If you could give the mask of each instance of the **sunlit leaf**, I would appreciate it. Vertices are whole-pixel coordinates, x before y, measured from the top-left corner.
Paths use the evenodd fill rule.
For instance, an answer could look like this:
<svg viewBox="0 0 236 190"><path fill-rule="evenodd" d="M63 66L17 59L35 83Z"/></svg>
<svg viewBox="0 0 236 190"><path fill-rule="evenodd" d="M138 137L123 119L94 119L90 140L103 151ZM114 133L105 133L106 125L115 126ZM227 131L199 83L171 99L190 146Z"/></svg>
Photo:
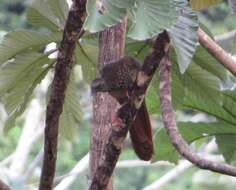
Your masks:
<svg viewBox="0 0 236 190"><path fill-rule="evenodd" d="M56 42L61 40L61 33L53 33L48 35L40 33L27 30L21 30L19 31L9 32L9 33L5 35L3 40L1 44L0 45L0 64L1 64L8 60L12 58L16 55L23 52L41 48L44 47L51 42Z"/></svg>
<svg viewBox="0 0 236 190"><path fill-rule="evenodd" d="M34 0L29 3L29 6L27 10L27 18L30 23L36 26L44 27L49 29L53 31L58 31L59 27L61 29L63 29L64 23L63 18L57 17L60 11L62 10L59 10L61 6L60 5L62 4L58 4L57 0L50 0L46 1L38 0ZM67 5L65 0L64 4L65 8L65 10ZM52 11L50 4L54 6ZM63 14L60 14L60 16L63 16ZM57 15L54 14L56 13Z"/></svg>
<svg viewBox="0 0 236 190"><path fill-rule="evenodd" d="M132 19L132 25L127 35L133 39L140 40L144 40L150 38L159 33L164 29L168 28L169 27L173 24L174 24L177 18L177 14L176 5L174 1L170 0L147 0L145 1L141 0L137 0L135 6L132 11L133 16Z"/></svg>
<svg viewBox="0 0 236 190"><path fill-rule="evenodd" d="M41 81L44 78L51 66L54 61L49 59L48 59L47 55L42 54L38 53L25 53L23 54L17 55L15 59L1 66L0 73L0 91L1 99L8 114L8 118L4 129L6 132L10 128L14 126L15 118L22 114L26 106L29 101L34 89Z"/></svg>
<svg viewBox="0 0 236 190"><path fill-rule="evenodd" d="M114 25L123 19L124 15L125 17L127 13L127 8L128 8L132 7L135 1L136 0L109 0L97 1L102 3L102 8L104 11L102 14L99 6L97 3L96 5L96 0L88 0L87 3L87 12L88 16L87 17L84 25L84 29L89 31L92 32L97 32L102 30L106 28L107 27Z"/></svg>

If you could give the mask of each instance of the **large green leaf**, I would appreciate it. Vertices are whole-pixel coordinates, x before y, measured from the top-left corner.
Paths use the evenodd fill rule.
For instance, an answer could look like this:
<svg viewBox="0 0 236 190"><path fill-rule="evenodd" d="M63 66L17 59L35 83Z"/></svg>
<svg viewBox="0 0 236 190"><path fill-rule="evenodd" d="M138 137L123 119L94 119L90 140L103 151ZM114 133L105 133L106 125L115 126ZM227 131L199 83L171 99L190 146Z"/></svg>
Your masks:
<svg viewBox="0 0 236 190"><path fill-rule="evenodd" d="M226 161L226 162L230 163L232 161L236 159L236 145L235 141L236 139L236 135L234 134L235 135L231 134L227 134L229 135L220 135L216 137L216 142L220 151L223 155Z"/></svg>
<svg viewBox="0 0 236 190"><path fill-rule="evenodd" d="M10 127L14 126L15 118L22 114L32 94L34 89L37 85L44 78L51 66L54 61L49 59L48 59L47 55L42 54L38 53L24 53L16 56L14 60L8 62L1 66L0 73L0 90L1 100L3 103L8 114L8 118L4 130L7 131Z"/></svg>
<svg viewBox="0 0 236 190"><path fill-rule="evenodd" d="M58 29L63 29L65 23L65 19L68 11L68 6L66 2L67 1L59 0L45 0L47 1L41 0L33 0L29 5L27 12L27 18L30 23L34 25L47 28L50 30L54 31L58 31Z"/></svg>
<svg viewBox="0 0 236 190"><path fill-rule="evenodd" d="M114 25L123 19L123 17L127 15L127 8L128 8L132 7L135 1L136 0L102 0L104 1L98 0L100 1L92 0L88 0L87 3L87 15L88 15L84 24L84 29L89 31L92 32L97 32L102 30L106 28L107 27ZM103 13L99 12L99 5L95 2L99 2L103 3L104 12Z"/></svg>
<svg viewBox="0 0 236 190"><path fill-rule="evenodd" d="M147 41L135 41L131 39L126 39L125 50L125 54L128 55L132 56L143 62L148 53L148 51L149 51L151 47L149 42Z"/></svg>
<svg viewBox="0 0 236 190"><path fill-rule="evenodd" d="M18 31L10 32L9 33L5 35L3 40L1 44L0 45L0 64L1 64L8 60L12 58L16 55L23 52L29 51L34 49L38 49L44 47L51 42L55 42L60 41L61 37L62 34L60 33L44 34L32 31L26 30L22 30Z"/></svg>
<svg viewBox="0 0 236 190"><path fill-rule="evenodd" d="M60 134L69 140L73 140L75 136L77 127L78 127L78 124L81 120L81 113L80 98L78 95L76 87L76 83L75 83L73 75L72 75L66 91L65 99L63 107L63 111L60 117L59 127L60 131Z"/></svg>
<svg viewBox="0 0 236 190"><path fill-rule="evenodd" d="M76 64L77 64L81 65L82 69L83 79L88 82L90 82L96 77L97 65L98 48L95 46L91 45L87 45L83 44L81 46L78 42L75 52L76 58Z"/></svg>
<svg viewBox="0 0 236 190"><path fill-rule="evenodd" d="M146 1L141 0L137 0L135 6L132 11L133 17L131 18L132 22L132 25L129 31L128 36L132 38L133 39L142 40L150 38L156 35L164 29L168 28L173 24L174 24L177 18L177 11L175 2L172 0L144 0Z"/></svg>
<svg viewBox="0 0 236 190"><path fill-rule="evenodd" d="M207 102L200 98L190 94L185 98L183 105L188 108L194 109L199 111L204 112L215 117L218 121L221 121L226 122L233 125L236 125L236 102L235 95L236 95L235 91L227 91L223 92L223 101L209 102L210 101Z"/></svg>
<svg viewBox="0 0 236 190"><path fill-rule="evenodd" d="M180 77L184 85L185 87L186 85L187 90L191 92L196 96L202 99L206 102L213 102L213 103L222 101L221 100L220 87L220 80L216 77L207 71L203 69L196 64L191 64L188 68L184 75Z"/></svg>
<svg viewBox="0 0 236 190"><path fill-rule="evenodd" d="M215 5L222 2L222 0L190 0L191 7L195 10L199 10L207 8L210 6Z"/></svg>
<svg viewBox="0 0 236 190"><path fill-rule="evenodd" d="M236 135L236 127L225 123L202 123L180 122L182 123L178 123L178 128L184 139L189 143L190 143L201 138L204 138L210 136L224 135L228 134L232 134ZM165 160L176 163L177 162L179 158L178 154L170 142L165 130L165 129L162 128L161 130L157 132L154 138L155 146L155 155L153 159L153 161Z"/></svg>
<svg viewBox="0 0 236 190"><path fill-rule="evenodd" d="M157 95L157 86L153 86L155 85L153 84L148 88L148 92L146 97L145 100L148 110L149 113L152 114L156 114L160 113L160 104L159 97Z"/></svg>
<svg viewBox="0 0 236 190"><path fill-rule="evenodd" d="M48 4L49 4L51 9L54 14L60 21L60 26L64 26L66 21L67 16L69 11L69 8L66 0L48 0Z"/></svg>
<svg viewBox="0 0 236 190"><path fill-rule="evenodd" d="M171 40L175 49L179 66L181 73L184 73L188 67L192 60L193 55L195 51L198 40L197 35L198 26L198 22L196 13L191 10L186 1L179 1L177 5L178 5L178 8L181 13L176 23L173 27L171 27L169 34L170 34Z"/></svg>
<svg viewBox="0 0 236 190"><path fill-rule="evenodd" d="M222 80L225 81L227 77L226 69L210 54L208 53L206 49L201 46L198 46L195 53L192 62L193 60L193 64L197 64L198 65L203 69L209 72L217 77Z"/></svg>

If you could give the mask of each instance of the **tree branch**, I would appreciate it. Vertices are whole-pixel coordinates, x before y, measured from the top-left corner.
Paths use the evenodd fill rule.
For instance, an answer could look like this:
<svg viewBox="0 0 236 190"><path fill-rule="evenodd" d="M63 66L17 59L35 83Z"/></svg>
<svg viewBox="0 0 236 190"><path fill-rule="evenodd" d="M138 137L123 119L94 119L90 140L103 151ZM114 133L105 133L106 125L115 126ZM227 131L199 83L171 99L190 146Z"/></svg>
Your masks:
<svg viewBox="0 0 236 190"><path fill-rule="evenodd" d="M234 14L236 13L236 1L234 0L228 0L228 3L231 10L231 13Z"/></svg>
<svg viewBox="0 0 236 190"><path fill-rule="evenodd" d="M93 176L99 164L104 147L105 141L108 138L112 116L116 113L116 109L119 105L117 101L108 93L97 93L93 98L93 117L91 138L90 155L90 179L92 180ZM121 22L111 27L106 28L106 29L99 33L99 44L98 65L98 69L105 65L109 64L113 61L116 61L123 57L124 55L125 36L126 32L127 18L125 17ZM111 179L108 185L107 184L106 190L112 190L112 181Z"/></svg>
<svg viewBox="0 0 236 190"><path fill-rule="evenodd" d="M55 69L54 80L53 78L51 93L48 104L46 114L45 138L44 143L44 157L39 189L40 190L51 190L53 185L53 181L55 173L57 150L58 127L59 117L62 111L66 88L69 80L71 71L73 64L73 53L78 39L80 34L81 30L86 14L86 0L74 0L69 12L64 31L62 40L60 46Z"/></svg>
<svg viewBox="0 0 236 190"><path fill-rule="evenodd" d="M212 56L216 59L226 68L235 76L236 76L236 60L234 60L232 56L227 53L213 40L200 28L199 27L197 34L198 34L199 42Z"/></svg>
<svg viewBox="0 0 236 190"><path fill-rule="evenodd" d="M227 164L217 163L202 158L192 151L188 145L182 137L177 128L174 114L172 106L171 95L171 86L170 77L171 63L169 58L169 54L167 54L163 60L160 65L160 90L159 88L160 97L161 111L164 124L166 130L171 142L176 149L179 153L181 155L188 160L200 168L209 170L224 174L230 175L232 176L236 176L236 168L231 166Z"/></svg>
<svg viewBox="0 0 236 190"><path fill-rule="evenodd" d="M1 179L0 181L0 190L11 190L11 188L5 184Z"/></svg>
<svg viewBox="0 0 236 190"><path fill-rule="evenodd" d="M141 70L139 71L133 90L129 93L130 97L128 101L124 103L117 113L117 122L112 124L109 136L104 148L103 154L100 161L98 168L96 170L89 189L92 190L100 190L104 189L108 183L116 164L121 151L122 146L125 138L138 110L142 103L148 86L159 64L165 53L169 48L170 41L168 35L166 31L159 34L149 55L145 59L144 63Z"/></svg>

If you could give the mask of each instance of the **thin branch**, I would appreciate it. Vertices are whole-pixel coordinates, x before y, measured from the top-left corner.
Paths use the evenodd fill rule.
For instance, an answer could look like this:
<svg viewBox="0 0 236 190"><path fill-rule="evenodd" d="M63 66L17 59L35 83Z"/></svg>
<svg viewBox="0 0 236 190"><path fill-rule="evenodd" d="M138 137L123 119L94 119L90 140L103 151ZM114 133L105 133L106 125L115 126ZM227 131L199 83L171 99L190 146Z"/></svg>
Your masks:
<svg viewBox="0 0 236 190"><path fill-rule="evenodd" d="M177 127L176 124L175 118L172 106L171 93L171 86L170 77L171 63L169 58L169 54L168 53L163 60L160 65L160 91L159 89L160 97L161 111L164 124L166 130L171 142L178 152L185 158L200 168L209 170L224 174L230 175L232 176L236 176L236 168L227 164L217 163L202 158L192 151L179 132Z"/></svg>
<svg viewBox="0 0 236 190"><path fill-rule="evenodd" d="M235 39L236 35L236 30L235 30L222 34L215 36L214 37L215 41L219 44L224 43L227 41L233 41Z"/></svg>
<svg viewBox="0 0 236 190"><path fill-rule="evenodd" d="M42 162L43 156L43 147L36 156L34 160L32 162L28 167L23 177L23 179L25 182L26 183L31 176L32 178L32 175L35 169L39 164L40 163Z"/></svg>
<svg viewBox="0 0 236 190"><path fill-rule="evenodd" d="M119 156L121 152L122 146L129 129L134 119L136 114L142 103L148 86L155 72L158 67L161 60L165 54L165 50L169 49L169 44L170 40L166 31L159 34L149 55L145 59L144 63L141 70L139 71L133 90L129 93L130 97L128 101L126 101L118 111L117 114L116 122L112 124L110 133L108 139L105 144L104 150L98 167L96 170L89 189L92 190L103 190L107 185L115 167Z"/></svg>
<svg viewBox="0 0 236 190"><path fill-rule="evenodd" d="M88 168L89 162L89 154L87 153L76 165L69 173L68 176L69 174L69 176L63 179L54 189L55 190L63 190L68 189L81 173L82 173Z"/></svg>
<svg viewBox="0 0 236 190"><path fill-rule="evenodd" d="M228 0L228 3L231 10L231 13L234 14L236 13L236 1L234 0Z"/></svg>
<svg viewBox="0 0 236 190"><path fill-rule="evenodd" d="M212 56L216 59L226 68L235 76L236 76L236 61L231 55L226 52L213 40L200 28L199 27L197 34L198 34L199 42Z"/></svg>
<svg viewBox="0 0 236 190"><path fill-rule="evenodd" d="M12 189L1 180L0 181L0 190L10 190Z"/></svg>
<svg viewBox="0 0 236 190"><path fill-rule="evenodd" d="M170 181L178 177L184 172L188 169L192 167L193 165L193 164L185 160L183 161L178 165L160 178L158 180L144 188L143 190L156 190L160 188Z"/></svg>
<svg viewBox="0 0 236 190"><path fill-rule="evenodd" d="M31 150L33 146L43 134L42 121L41 123L42 117L43 111L44 111L40 103L37 99L33 99L31 102L26 114L24 126L15 151L14 154L10 168L11 171L15 172L16 176L22 176L23 171L24 173L25 166Z"/></svg>
<svg viewBox="0 0 236 190"><path fill-rule="evenodd" d="M52 84L51 94L49 100L46 113L45 135L44 144L44 157L42 171L40 181L39 190L50 190L52 189L55 172L57 153L57 149L58 127L59 117L62 112L65 93L70 76L71 71L73 64L73 55L77 40L78 40L85 17L86 13L86 0L74 0L69 12L64 31L63 36L62 42L61 42L58 54L57 61L55 69L54 78Z"/></svg>
<svg viewBox="0 0 236 190"><path fill-rule="evenodd" d="M169 183L171 181L175 179L181 177L179 176L187 170L193 167L194 165L190 162L186 160L182 160L184 161L180 161L180 163L175 167L162 176L151 184L145 187L143 190L156 190L160 189L165 185ZM224 160L222 156L220 155L216 155L204 154L204 156L208 159L215 162L221 162Z"/></svg>

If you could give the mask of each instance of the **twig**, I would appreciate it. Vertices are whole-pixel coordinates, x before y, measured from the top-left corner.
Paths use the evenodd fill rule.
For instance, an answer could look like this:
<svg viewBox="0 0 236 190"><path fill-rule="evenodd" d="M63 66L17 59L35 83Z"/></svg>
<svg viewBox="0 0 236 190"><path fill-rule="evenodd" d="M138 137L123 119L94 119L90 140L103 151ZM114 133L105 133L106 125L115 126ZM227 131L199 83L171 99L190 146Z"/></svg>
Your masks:
<svg viewBox="0 0 236 190"><path fill-rule="evenodd" d="M164 124L166 130L171 142L178 152L185 158L200 168L209 170L224 174L230 175L232 176L236 176L236 168L231 166L227 164L217 163L202 158L192 151L188 145L182 137L177 128L174 114L172 106L171 95L171 86L170 77L171 63L169 58L169 54L168 53L163 60L160 65L160 90L159 88L160 97L161 111Z"/></svg>
<svg viewBox="0 0 236 190"><path fill-rule="evenodd" d="M69 173L68 176L69 174L69 176L63 179L54 189L55 190L63 190L68 189L78 176L88 168L89 162L89 154L87 153L76 165Z"/></svg>
<svg viewBox="0 0 236 190"><path fill-rule="evenodd" d="M168 182L172 180L181 175L181 173L185 172L185 171L193 166L193 164L185 160L183 161L178 165L160 178L158 180L144 188L143 190L156 190L163 186L164 185Z"/></svg>
<svg viewBox="0 0 236 190"><path fill-rule="evenodd" d="M66 88L69 80L71 71L73 64L73 55L77 40L78 40L83 23L85 18L86 12L86 0L74 0L69 12L64 31L63 36L60 46L56 64L54 78L52 84L51 94L49 100L46 113L45 135L44 146L44 157L42 171L40 181L39 190L51 190L53 185L53 181L55 173L57 150L58 127L59 117L62 111Z"/></svg>
<svg viewBox="0 0 236 190"><path fill-rule="evenodd" d="M236 60L234 60L232 56L226 52L214 41L200 28L199 27L197 34L198 34L199 42L212 56L216 59L226 68L235 76L236 76Z"/></svg>
<svg viewBox="0 0 236 190"><path fill-rule="evenodd" d="M42 162L43 156L43 148L41 148L41 149L38 154L37 154L35 158L28 167L23 177L23 179L25 182L26 183L27 181L32 175L34 171L38 164Z"/></svg>
<svg viewBox="0 0 236 190"><path fill-rule="evenodd" d="M5 184L1 179L0 181L0 190L11 190L11 188Z"/></svg>
<svg viewBox="0 0 236 190"><path fill-rule="evenodd" d="M166 31L159 34L149 55L145 59L144 63L141 70L139 72L134 86L132 92L128 93L131 95L128 101L124 103L117 113L117 123L113 123L111 129L108 139L105 145L103 153L101 157L100 163L95 173L90 186L89 190L103 190L107 185L112 174L116 164L121 151L122 146L128 131L134 119L136 114L142 103L145 95L146 90L160 62L164 55L166 50L169 49L169 44L170 40Z"/></svg>
<svg viewBox="0 0 236 190"><path fill-rule="evenodd" d="M42 118L41 117L44 111L38 100L34 99L31 102L26 114L24 126L15 151L11 162L10 169L11 171L15 173L16 176L22 176L22 175L24 171L27 160L30 154L30 152L33 146L43 134L42 121L41 123Z"/></svg>

